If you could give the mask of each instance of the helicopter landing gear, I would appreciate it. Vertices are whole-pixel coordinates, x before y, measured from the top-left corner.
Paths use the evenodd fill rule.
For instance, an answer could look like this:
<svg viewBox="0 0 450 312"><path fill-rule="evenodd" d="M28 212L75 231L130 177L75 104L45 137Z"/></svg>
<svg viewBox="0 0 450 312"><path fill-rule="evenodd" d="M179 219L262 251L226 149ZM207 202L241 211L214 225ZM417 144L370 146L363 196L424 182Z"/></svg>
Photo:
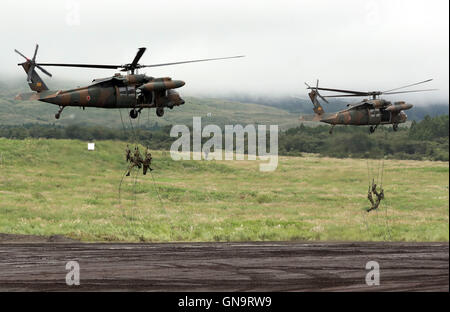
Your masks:
<svg viewBox="0 0 450 312"><path fill-rule="evenodd" d="M372 126L369 128L370 134L374 133L378 126L379 125L375 125L375 126L376 127Z"/></svg>
<svg viewBox="0 0 450 312"><path fill-rule="evenodd" d="M396 131L398 130L398 124L393 124L393 130Z"/></svg>
<svg viewBox="0 0 450 312"><path fill-rule="evenodd" d="M329 134L332 135L333 134L333 130L335 126L336 125L332 125L332 126L329 131Z"/></svg>
<svg viewBox="0 0 450 312"><path fill-rule="evenodd" d="M158 117L162 117L164 114L164 109L163 107L160 107L156 108L156 114Z"/></svg>
<svg viewBox="0 0 450 312"><path fill-rule="evenodd" d="M130 118L135 119L138 117L139 113L136 109L132 109L129 114Z"/></svg>
<svg viewBox="0 0 450 312"><path fill-rule="evenodd" d="M58 119L60 118L62 112L65 107L64 106L60 106L58 111L55 115L55 118Z"/></svg>

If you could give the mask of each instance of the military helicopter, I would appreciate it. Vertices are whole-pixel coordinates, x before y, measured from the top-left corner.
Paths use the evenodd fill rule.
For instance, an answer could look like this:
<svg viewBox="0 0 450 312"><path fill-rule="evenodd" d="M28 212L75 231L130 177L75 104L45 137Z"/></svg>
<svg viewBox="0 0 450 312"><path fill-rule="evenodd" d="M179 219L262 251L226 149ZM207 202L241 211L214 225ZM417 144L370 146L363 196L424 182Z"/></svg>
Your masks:
<svg viewBox="0 0 450 312"><path fill-rule="evenodd" d="M57 105L59 109L55 115L55 119L59 119L64 108L68 106L82 107L83 111L87 107L96 107L113 109L124 108L131 108L129 115L134 120L144 108L156 108L156 116L163 117L165 107L170 109L186 103L174 89L184 86L186 82L179 80L173 80L169 77L156 78L137 73L139 69L146 68L226 59L239 58L244 56L238 56L192 60L160 64L146 65L137 63L146 51L145 47L139 48L137 53L132 62L124 65L78 64L36 63L36 57L39 46L37 43L33 57L30 59L17 50L14 51L27 60L19 64L26 72L29 86L34 92L20 94L16 96L15 100L37 100ZM86 68L117 69L128 74L124 75L118 73L111 77L99 79L94 79L91 85L67 90L50 90L35 70L37 68L45 74L52 77L50 73L42 67L46 66L56 66Z"/></svg>
<svg viewBox="0 0 450 312"><path fill-rule="evenodd" d="M365 125L370 125L370 133L374 133L379 125L392 124L394 132L398 130L398 124L406 122L407 116L404 110L412 109L413 105L402 101L392 102L379 98L382 95L388 95L418 92L433 91L438 89L399 91L398 90L418 85L432 81L434 79L429 79L420 82L385 91L372 91L368 92L326 88L320 88L318 79L316 86L312 87L306 83L307 89L311 90L309 96L314 106L313 110L316 115L310 116L301 116L300 120L316 121L331 124L330 134L332 134L335 125L354 125L358 126ZM334 113L326 113L319 102L318 98L322 99L324 102L329 103L327 98L348 97L364 97L369 95L372 99L365 99L358 103L354 104L347 104L347 109ZM318 90L344 93L335 95L322 96Z"/></svg>

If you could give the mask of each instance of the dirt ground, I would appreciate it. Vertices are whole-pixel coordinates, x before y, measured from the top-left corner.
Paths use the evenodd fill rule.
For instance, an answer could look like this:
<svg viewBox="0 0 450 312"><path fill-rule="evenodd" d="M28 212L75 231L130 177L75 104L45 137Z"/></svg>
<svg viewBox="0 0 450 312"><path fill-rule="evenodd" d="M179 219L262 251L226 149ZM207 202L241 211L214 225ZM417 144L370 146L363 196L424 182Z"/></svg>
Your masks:
<svg viewBox="0 0 450 312"><path fill-rule="evenodd" d="M266 242L262 243L185 243L151 244L88 244L70 241L62 237L32 237L1 234L0 239L0 291L212 291L449 291L449 243L361 243L357 242L327 243ZM67 261L78 261L80 268L80 286L66 286ZM370 286L366 285L366 276L370 270L365 268L368 261L378 261L380 268L380 286Z"/></svg>

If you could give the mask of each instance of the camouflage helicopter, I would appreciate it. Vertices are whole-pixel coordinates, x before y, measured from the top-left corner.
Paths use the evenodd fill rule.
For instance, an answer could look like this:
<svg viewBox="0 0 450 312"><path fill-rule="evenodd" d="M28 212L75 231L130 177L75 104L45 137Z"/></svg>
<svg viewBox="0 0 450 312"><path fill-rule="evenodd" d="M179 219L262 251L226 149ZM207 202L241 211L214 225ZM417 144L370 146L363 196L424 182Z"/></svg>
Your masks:
<svg viewBox="0 0 450 312"><path fill-rule="evenodd" d="M136 72L142 68L165 66L190 63L244 57L238 56L193 60L151 65L144 65L138 63L147 48L139 48L137 53L132 62L124 65L78 64L36 63L36 56L39 46L36 45L33 58L29 59L17 50L14 51L27 60L20 64L27 74L27 79L29 86L34 92L20 94L16 96L15 100L37 100L60 106L55 116L56 120L60 118L61 113L65 107L70 106L85 108L90 107L96 107L113 109L124 108L130 108L130 117L135 119L144 108L156 108L156 116L163 117L165 107L170 109L186 103L174 89L184 86L186 82L179 80L173 80L169 77L155 78ZM118 73L111 77L99 79L94 79L91 85L67 90L50 90L35 70L37 68L47 75L53 77L43 66L56 66L85 68L118 69L128 74L124 75Z"/></svg>
<svg viewBox="0 0 450 312"><path fill-rule="evenodd" d="M378 97L382 95L387 95L417 92L433 91L437 89L416 90L404 91L397 91L403 89L432 81L434 79L429 79L424 81L385 91L374 91L368 92L326 88L320 88L318 79L316 86L312 87L306 83L307 89L311 90L309 96L314 106L313 110L315 114L312 116L302 116L299 120L308 121L316 121L331 124L330 135L335 125L354 125L358 126L365 125L370 125L370 133L373 133L379 125L392 124L394 132L398 130L398 124L406 122L407 116L404 110L412 109L413 105L403 101L391 102ZM369 95L372 99L365 99L358 103L354 104L347 104L347 109L334 113L326 113L319 102L318 98L322 99L324 102L329 103L327 98L348 97L364 97ZM335 92L344 94L322 96L318 90Z"/></svg>

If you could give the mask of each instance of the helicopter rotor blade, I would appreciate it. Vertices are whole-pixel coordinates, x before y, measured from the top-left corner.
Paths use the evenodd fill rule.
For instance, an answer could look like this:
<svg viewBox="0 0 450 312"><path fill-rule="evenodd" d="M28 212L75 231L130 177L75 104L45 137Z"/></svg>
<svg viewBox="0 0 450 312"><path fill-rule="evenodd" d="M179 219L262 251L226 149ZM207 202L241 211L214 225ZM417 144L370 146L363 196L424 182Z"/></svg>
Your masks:
<svg viewBox="0 0 450 312"><path fill-rule="evenodd" d="M307 89L314 90L315 90L317 96L321 99L326 103L329 104L328 100L317 91L321 88L317 87L319 86L319 79L317 79L316 82L316 87L312 87L307 83L305 82L306 87L307 85Z"/></svg>
<svg viewBox="0 0 450 312"><path fill-rule="evenodd" d="M326 103L329 104L329 101L318 92L319 84L319 79L317 79L316 86L316 90L317 96L321 99Z"/></svg>
<svg viewBox="0 0 450 312"><path fill-rule="evenodd" d="M34 63L35 61L38 50L39 46L37 43L36 46L32 60Z"/></svg>
<svg viewBox="0 0 450 312"><path fill-rule="evenodd" d="M130 65L130 67L135 68L138 63L138 62L144 53L145 53L146 49L147 48L143 47L141 49L140 47L135 57Z"/></svg>
<svg viewBox="0 0 450 312"><path fill-rule="evenodd" d="M427 79L427 80L411 84L397 88L389 90L383 91L384 95L385 94L388 92L390 92L413 86L419 85L425 83L432 81L434 79Z"/></svg>
<svg viewBox="0 0 450 312"><path fill-rule="evenodd" d="M414 90L406 91L390 92L389 92L382 93L388 95L397 94L412 93L421 92L436 91L440 89L424 89L422 90Z"/></svg>
<svg viewBox="0 0 450 312"><path fill-rule="evenodd" d="M323 96L318 93L317 94L325 103L329 104L329 101Z"/></svg>
<svg viewBox="0 0 450 312"><path fill-rule="evenodd" d="M226 59L239 58L244 57L243 55L239 56L226 57L205 59L184 61L178 62L167 63L146 65L141 65L137 63L142 56L146 49L144 48L140 48L133 61L133 63L124 65L115 65L93 64L84 64L62 63L36 63L36 65L43 66L51 66L68 67L87 68L110 69L122 69L122 71L126 71L136 69L148 67L154 67L175 65L189 63L209 61ZM27 60L29 59L24 56Z"/></svg>
<svg viewBox="0 0 450 312"><path fill-rule="evenodd" d="M70 67L89 68L111 69L117 69L122 67L122 65L110 65L90 64L74 64L54 63L38 63L35 65L44 66L51 66Z"/></svg>
<svg viewBox="0 0 450 312"><path fill-rule="evenodd" d="M217 60L230 59L237 58L241 58L245 56L241 55L239 56L225 57L217 58L213 58L196 60L182 61L178 62L166 63L157 64L147 65L140 65L139 68L149 67L153 67L168 66L182 64L198 62L212 61Z"/></svg>
<svg viewBox="0 0 450 312"><path fill-rule="evenodd" d="M349 94L347 95L339 95L323 96L326 98L333 98L348 97L362 97L367 95L353 94Z"/></svg>
<svg viewBox="0 0 450 312"><path fill-rule="evenodd" d="M52 74L45 70L45 69L38 65L35 66L43 72L43 73L51 77L52 77Z"/></svg>
<svg viewBox="0 0 450 312"><path fill-rule="evenodd" d="M20 52L18 50L14 49L14 51L24 58L28 61L30 60Z"/></svg>
<svg viewBox="0 0 450 312"><path fill-rule="evenodd" d="M367 92L356 91L348 90L339 89L323 88L319 88L321 87L314 88L310 87L309 89L313 89L325 91L339 92L344 93L355 94L365 96L363 95L368 95L371 93Z"/></svg>

